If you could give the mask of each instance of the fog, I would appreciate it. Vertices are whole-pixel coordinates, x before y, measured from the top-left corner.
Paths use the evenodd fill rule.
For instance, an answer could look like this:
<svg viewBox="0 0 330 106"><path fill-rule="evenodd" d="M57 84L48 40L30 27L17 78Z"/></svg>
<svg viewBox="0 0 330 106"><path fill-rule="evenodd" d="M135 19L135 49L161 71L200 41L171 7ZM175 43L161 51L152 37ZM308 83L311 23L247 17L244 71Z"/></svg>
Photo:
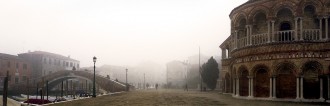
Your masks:
<svg viewBox="0 0 330 106"><path fill-rule="evenodd" d="M185 60L187 57L198 54L198 48L201 47L201 53L208 56L221 56L219 46L230 34L230 20L228 16L233 8L247 1L248 0L4 0L0 2L0 53L15 54L38 50L50 52L72 57L80 61L82 67L87 67L93 65L91 57L96 56L98 59L96 65L100 67L106 64L127 67L134 67L147 61L151 61L164 67L165 63L174 60Z"/></svg>

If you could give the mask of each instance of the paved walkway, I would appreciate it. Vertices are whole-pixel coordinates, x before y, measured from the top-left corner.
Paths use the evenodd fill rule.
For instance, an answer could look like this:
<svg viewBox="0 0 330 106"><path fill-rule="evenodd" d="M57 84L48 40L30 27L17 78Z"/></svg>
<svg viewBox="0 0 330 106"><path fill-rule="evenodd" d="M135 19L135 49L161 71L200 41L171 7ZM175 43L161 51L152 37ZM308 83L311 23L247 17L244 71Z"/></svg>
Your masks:
<svg viewBox="0 0 330 106"><path fill-rule="evenodd" d="M212 92L206 92L190 91L188 92L180 90L142 90L138 91L132 91L114 95L97 97L98 98L93 98L62 103L54 104L54 106L110 106L108 105L117 106L221 106L225 105L230 106L318 106L320 105L329 106L330 104L320 103L305 103L285 102L263 101L251 100L247 100L237 99L233 98L229 95L220 94Z"/></svg>
<svg viewBox="0 0 330 106"><path fill-rule="evenodd" d="M7 106L20 106L22 105L18 102L14 100L8 98L7 101ZM0 97L0 106L3 106L3 100L2 102L3 98L1 94Z"/></svg>

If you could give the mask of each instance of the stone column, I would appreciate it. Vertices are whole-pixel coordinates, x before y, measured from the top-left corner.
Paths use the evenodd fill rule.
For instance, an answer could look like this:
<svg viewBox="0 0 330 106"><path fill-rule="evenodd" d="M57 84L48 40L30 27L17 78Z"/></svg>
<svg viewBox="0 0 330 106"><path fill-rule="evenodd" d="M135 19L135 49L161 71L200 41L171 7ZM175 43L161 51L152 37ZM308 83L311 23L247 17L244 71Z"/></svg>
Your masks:
<svg viewBox="0 0 330 106"><path fill-rule="evenodd" d="M222 47L222 59L226 59L227 58L226 49L223 49Z"/></svg>
<svg viewBox="0 0 330 106"><path fill-rule="evenodd" d="M235 77L232 81L232 91L233 95L236 95L236 86L235 88L236 84L236 79Z"/></svg>
<svg viewBox="0 0 330 106"><path fill-rule="evenodd" d="M276 77L273 77L273 98L276 98Z"/></svg>
<svg viewBox="0 0 330 106"><path fill-rule="evenodd" d="M301 98L299 96L299 77L297 77L296 80L296 99L297 99Z"/></svg>
<svg viewBox="0 0 330 106"><path fill-rule="evenodd" d="M327 78L328 82L328 100L330 100L330 78L328 74Z"/></svg>
<svg viewBox="0 0 330 106"><path fill-rule="evenodd" d="M272 41L275 42L275 24L274 26L275 22L274 20L271 21L272 25Z"/></svg>
<svg viewBox="0 0 330 106"><path fill-rule="evenodd" d="M245 46L249 44L250 44L249 41L250 38L251 40L250 34L249 30L250 32L249 27L249 25L246 25L246 35L247 41L245 42L244 43Z"/></svg>
<svg viewBox="0 0 330 106"><path fill-rule="evenodd" d="M303 77L300 77L300 98L303 99L304 99L303 92Z"/></svg>
<svg viewBox="0 0 330 106"><path fill-rule="evenodd" d="M226 80L222 81L224 85L223 86L223 90L222 91L223 93L227 93L226 90L227 90L226 87ZM220 86L219 88L221 88Z"/></svg>
<svg viewBox="0 0 330 106"><path fill-rule="evenodd" d="M235 48L238 48L238 32L239 31L235 30Z"/></svg>
<svg viewBox="0 0 330 106"><path fill-rule="evenodd" d="M236 93L238 93L235 95L240 96L239 91L239 78L236 79L237 81L236 85L237 83L236 89L237 89Z"/></svg>
<svg viewBox="0 0 330 106"><path fill-rule="evenodd" d="M319 28L320 32L319 35L319 39L317 40L322 40L322 25L323 17L319 17L319 24L320 30Z"/></svg>
<svg viewBox="0 0 330 106"><path fill-rule="evenodd" d="M270 43L271 41L270 35L271 33L271 22L269 21L267 21L268 33L268 37L267 35L268 39L267 38L268 41L266 42Z"/></svg>
<svg viewBox="0 0 330 106"><path fill-rule="evenodd" d="M236 80L236 90L235 88L236 92L236 96L239 96L239 91L238 93L239 89L239 86L238 81L239 81L237 77Z"/></svg>
<svg viewBox="0 0 330 106"><path fill-rule="evenodd" d="M254 97L254 88L253 79L255 78L251 77L251 97Z"/></svg>
<svg viewBox="0 0 330 106"><path fill-rule="evenodd" d="M274 93L272 93L273 85L272 87L273 83L272 82L273 78L271 76L270 78L270 88L269 92L270 94L270 98L274 97L273 96L272 94Z"/></svg>
<svg viewBox="0 0 330 106"><path fill-rule="evenodd" d="M300 17L300 40L303 40L303 18Z"/></svg>
<svg viewBox="0 0 330 106"><path fill-rule="evenodd" d="M248 97L251 97L251 79L252 78L248 77L249 81L248 85L249 83L249 90L248 95L249 93Z"/></svg>
<svg viewBox="0 0 330 106"><path fill-rule="evenodd" d="M323 93L323 80L321 76L320 81L320 99L323 100L324 100Z"/></svg>
<svg viewBox="0 0 330 106"><path fill-rule="evenodd" d="M299 18L295 18L295 41L299 40L298 39L298 22Z"/></svg>
<svg viewBox="0 0 330 106"><path fill-rule="evenodd" d="M325 20L325 40L328 40L328 19L330 18L326 17Z"/></svg>
<svg viewBox="0 0 330 106"><path fill-rule="evenodd" d="M249 44L252 45L252 33L253 35L252 30L253 32L252 28L253 30L253 25L249 25L249 30L250 30L249 32L250 34L249 33L250 37L249 41L250 39Z"/></svg>

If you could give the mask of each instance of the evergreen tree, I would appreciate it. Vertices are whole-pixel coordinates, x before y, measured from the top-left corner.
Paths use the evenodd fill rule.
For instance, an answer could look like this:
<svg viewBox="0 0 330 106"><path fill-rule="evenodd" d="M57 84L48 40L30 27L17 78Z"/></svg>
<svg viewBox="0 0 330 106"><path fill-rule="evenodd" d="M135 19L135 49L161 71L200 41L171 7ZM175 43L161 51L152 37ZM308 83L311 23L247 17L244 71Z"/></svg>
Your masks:
<svg viewBox="0 0 330 106"><path fill-rule="evenodd" d="M211 89L212 90L214 90L216 88L217 80L219 77L219 73L218 64L214 58L212 57L206 62L208 63L204 63L202 66L202 74L201 72L202 78L204 83L206 83L207 87Z"/></svg>

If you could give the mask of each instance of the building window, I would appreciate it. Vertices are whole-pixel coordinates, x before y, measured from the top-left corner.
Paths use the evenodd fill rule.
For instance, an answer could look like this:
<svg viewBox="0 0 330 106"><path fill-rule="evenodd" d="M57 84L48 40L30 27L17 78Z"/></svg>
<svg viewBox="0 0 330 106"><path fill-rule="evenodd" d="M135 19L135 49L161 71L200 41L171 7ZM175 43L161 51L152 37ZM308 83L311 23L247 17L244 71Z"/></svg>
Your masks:
<svg viewBox="0 0 330 106"><path fill-rule="evenodd" d="M27 77L26 76L22 76L22 81L26 81L27 79Z"/></svg>
<svg viewBox="0 0 330 106"><path fill-rule="evenodd" d="M63 61L63 66L65 66L65 61Z"/></svg>
<svg viewBox="0 0 330 106"><path fill-rule="evenodd" d="M11 75L8 75L8 81L11 81Z"/></svg>
<svg viewBox="0 0 330 106"><path fill-rule="evenodd" d="M70 61L70 67L74 66L73 65L72 61L71 63Z"/></svg>
<svg viewBox="0 0 330 106"><path fill-rule="evenodd" d="M59 59L58 64L60 66L62 65L59 63L61 63Z"/></svg>
<svg viewBox="0 0 330 106"><path fill-rule="evenodd" d="M44 59L44 64L48 63L47 62L47 59L45 57Z"/></svg>
<svg viewBox="0 0 330 106"><path fill-rule="evenodd" d="M51 59L49 59L49 64L51 64Z"/></svg>
<svg viewBox="0 0 330 106"><path fill-rule="evenodd" d="M10 68L10 61L7 62L7 67Z"/></svg>
<svg viewBox="0 0 330 106"><path fill-rule="evenodd" d="M77 64L77 68L79 68L79 64Z"/></svg>
<svg viewBox="0 0 330 106"><path fill-rule="evenodd" d="M16 67L18 70L19 66L19 63L16 63Z"/></svg>
<svg viewBox="0 0 330 106"><path fill-rule="evenodd" d="M26 70L27 68L27 64L23 64L23 69Z"/></svg>
<svg viewBox="0 0 330 106"><path fill-rule="evenodd" d="M17 75L15 78L15 84L18 84L19 80L19 77Z"/></svg>
<svg viewBox="0 0 330 106"><path fill-rule="evenodd" d="M52 71L49 71L49 74L52 74Z"/></svg>
<svg viewBox="0 0 330 106"><path fill-rule="evenodd" d="M67 63L66 61L66 67L70 66L69 65L68 61Z"/></svg>

